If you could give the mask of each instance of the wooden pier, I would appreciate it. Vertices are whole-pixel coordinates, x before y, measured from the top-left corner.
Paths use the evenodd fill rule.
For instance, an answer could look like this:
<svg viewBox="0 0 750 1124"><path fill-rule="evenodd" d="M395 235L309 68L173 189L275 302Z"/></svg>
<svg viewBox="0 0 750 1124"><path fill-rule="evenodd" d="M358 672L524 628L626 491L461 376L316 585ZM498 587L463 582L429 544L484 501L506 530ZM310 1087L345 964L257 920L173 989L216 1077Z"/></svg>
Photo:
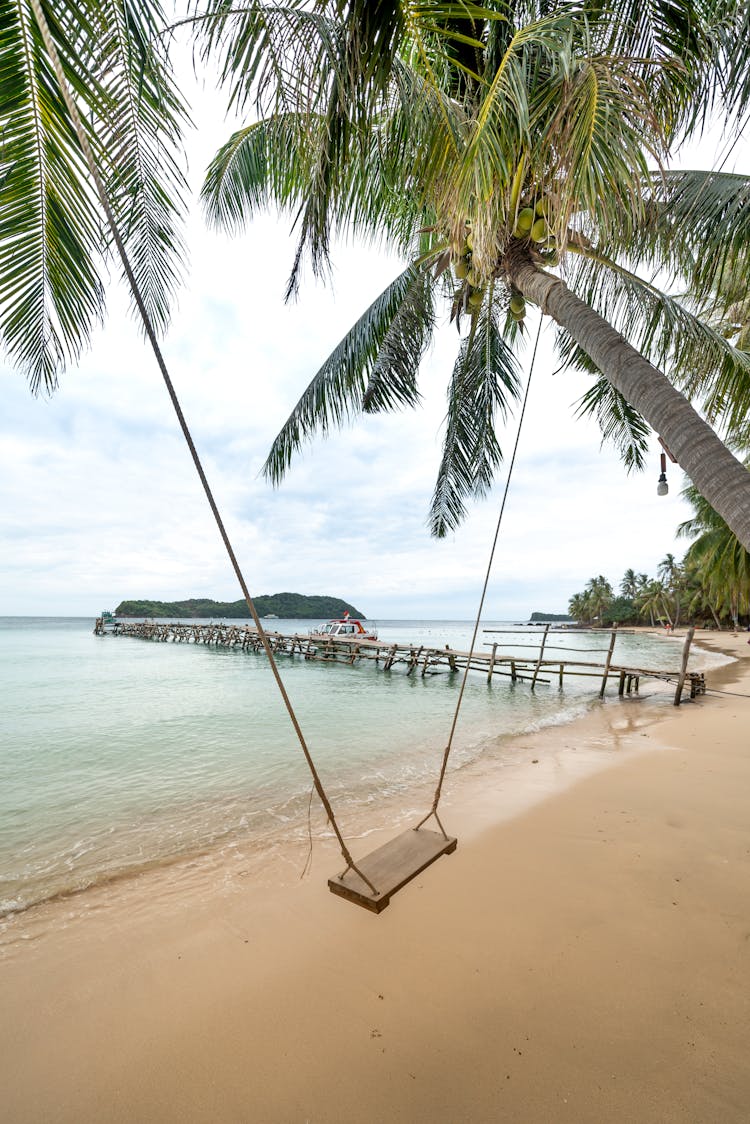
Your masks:
<svg viewBox="0 0 750 1124"><path fill-rule="evenodd" d="M688 630L679 667L675 669L649 669L620 665L613 661L618 630L575 633L608 639L607 648L579 649L549 644L549 633L570 631L546 627L533 645L528 643L533 634L519 630L485 630L485 634L514 637L503 645L496 641L486 645L491 650L471 653L455 649L344 637L331 637L312 634L288 634L267 630L266 635L274 654L333 664L370 666L388 673L399 667L407 676L418 675L424 677L444 673L452 675L466 669L484 675L488 684L497 676L528 685L533 691L538 684L549 685L555 681L561 689L566 676L595 678L600 681L599 694L603 698L609 681L616 682L619 696L638 691L641 678L664 681L675 684L674 704L679 705L684 689L689 689L691 699L706 691L703 673L687 671L687 666L694 629ZM98 617L94 630L97 635L124 636L165 643L194 643L258 653L264 650L259 634L254 626L222 623L163 622L152 620L107 622ZM591 653L602 654L603 660L584 660L577 657ZM534 655L518 656L518 649L533 649Z"/></svg>

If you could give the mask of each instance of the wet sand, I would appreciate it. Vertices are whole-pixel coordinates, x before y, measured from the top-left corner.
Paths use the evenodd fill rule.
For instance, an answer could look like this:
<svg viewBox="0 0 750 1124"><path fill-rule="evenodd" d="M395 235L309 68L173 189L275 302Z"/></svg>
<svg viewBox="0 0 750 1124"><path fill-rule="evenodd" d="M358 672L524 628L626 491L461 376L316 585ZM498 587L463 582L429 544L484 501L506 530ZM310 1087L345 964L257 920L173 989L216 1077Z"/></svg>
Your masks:
<svg viewBox="0 0 750 1124"><path fill-rule="evenodd" d="M0 1075L3 1117L13 1124L115 1122L347 1122L574 1124L629 1122L745 1124L750 1117L750 659L747 635L702 635L700 642L736 654L740 662L710 674L709 684L733 693L702 698L676 709L613 699L580 722L526 736L517 743L519 767L448 793L445 827L459 836L459 848L411 883L379 918L331 896L324 882L341 864L331 843L316 844L312 874L302 881L285 865L222 882L221 867L158 871L86 894L84 903L50 903L43 922L1 962ZM595 748L614 745L616 763L602 772Z"/></svg>

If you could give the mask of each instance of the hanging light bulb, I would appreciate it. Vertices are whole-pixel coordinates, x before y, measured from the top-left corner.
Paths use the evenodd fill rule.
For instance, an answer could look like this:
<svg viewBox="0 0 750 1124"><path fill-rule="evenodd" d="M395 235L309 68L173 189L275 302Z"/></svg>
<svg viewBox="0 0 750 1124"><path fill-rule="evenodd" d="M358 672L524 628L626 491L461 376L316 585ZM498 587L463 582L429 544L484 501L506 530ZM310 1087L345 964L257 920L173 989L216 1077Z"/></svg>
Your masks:
<svg viewBox="0 0 750 1124"><path fill-rule="evenodd" d="M667 495L669 490L666 475L666 456L663 452L660 457L661 471L657 485L657 496L663 496Z"/></svg>

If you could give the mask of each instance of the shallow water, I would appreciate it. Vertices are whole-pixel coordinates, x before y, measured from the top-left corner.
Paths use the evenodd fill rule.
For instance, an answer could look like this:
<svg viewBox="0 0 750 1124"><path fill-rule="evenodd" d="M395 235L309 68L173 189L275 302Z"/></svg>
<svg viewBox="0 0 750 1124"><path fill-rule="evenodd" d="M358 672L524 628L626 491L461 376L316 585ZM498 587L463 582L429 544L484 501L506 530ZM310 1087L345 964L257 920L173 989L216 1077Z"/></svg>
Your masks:
<svg viewBox="0 0 750 1124"><path fill-rule="evenodd" d="M94 637L92 619L4 618L0 622L0 916L7 917L41 901L135 871L243 841L261 849L306 836L311 783L304 759L263 655L191 645L158 644L132 638ZM370 666L338 667L281 656L282 676L320 773L340 819L349 832L365 833L367 808L384 802L401 814L414 805L415 793L434 783L456 703L461 676L406 677L402 668L387 674ZM598 684L591 679L567 680L561 692L554 681L532 693L526 685L470 674L450 764L452 769L513 759L513 735L572 719L592 706ZM379 622L380 639L467 650L472 633L469 622ZM617 659L649 667L677 667L680 644L624 633L618 637ZM597 649L581 657L601 661L608 638L579 633L554 634L548 644L570 649ZM530 644L536 630L528 627L520 638L480 632L477 647L494 642ZM312 621L277 621L274 629L307 633ZM698 652L692 664L720 662L720 658ZM488 622L483 629L513 626Z"/></svg>

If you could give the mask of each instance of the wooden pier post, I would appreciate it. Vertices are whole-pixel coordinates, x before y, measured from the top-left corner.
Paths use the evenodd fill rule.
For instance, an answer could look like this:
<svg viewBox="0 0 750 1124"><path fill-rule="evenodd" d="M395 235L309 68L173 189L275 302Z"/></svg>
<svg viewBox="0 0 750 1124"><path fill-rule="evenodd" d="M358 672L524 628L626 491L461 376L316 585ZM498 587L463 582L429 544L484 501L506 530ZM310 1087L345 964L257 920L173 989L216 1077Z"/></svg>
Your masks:
<svg viewBox="0 0 750 1124"><path fill-rule="evenodd" d="M497 643L493 643L491 656L487 678L487 684L491 683L495 662L497 647L498 647Z"/></svg>
<svg viewBox="0 0 750 1124"><path fill-rule="evenodd" d="M605 664L603 677L599 693L600 698L604 697L606 685L607 681L616 639L617 632L616 628L612 630L609 647Z"/></svg>
<svg viewBox="0 0 750 1124"><path fill-rule="evenodd" d="M681 696L686 676L690 649L695 629L692 625L687 632L683 649L681 666L674 698L674 705L679 707L681 700Z"/></svg>
<svg viewBox="0 0 750 1124"><path fill-rule="evenodd" d="M543 656L548 633L551 625L548 622L545 627L541 643L539 655L534 671L531 683L530 684L532 691L535 687L538 675L541 665Z"/></svg>
<svg viewBox="0 0 750 1124"><path fill-rule="evenodd" d="M511 680L514 684L517 681L516 663L515 659L511 659Z"/></svg>

